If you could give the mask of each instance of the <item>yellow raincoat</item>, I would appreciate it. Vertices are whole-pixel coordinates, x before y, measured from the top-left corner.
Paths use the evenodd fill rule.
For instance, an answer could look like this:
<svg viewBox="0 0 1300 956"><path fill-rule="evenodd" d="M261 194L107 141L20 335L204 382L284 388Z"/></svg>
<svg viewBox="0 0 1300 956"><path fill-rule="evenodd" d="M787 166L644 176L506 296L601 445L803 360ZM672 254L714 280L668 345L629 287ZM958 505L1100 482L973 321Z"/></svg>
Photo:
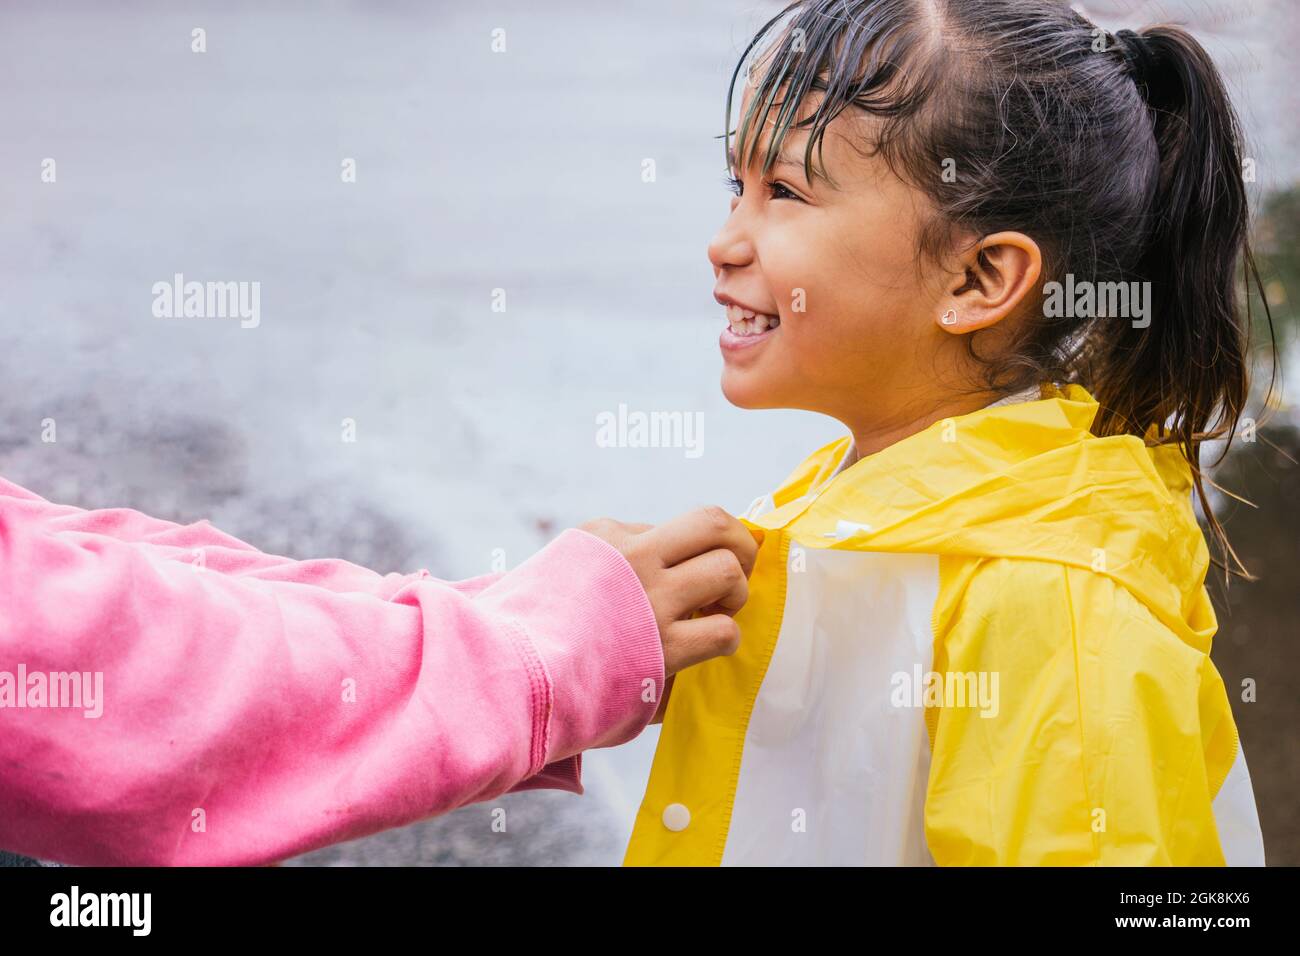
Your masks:
<svg viewBox="0 0 1300 956"><path fill-rule="evenodd" d="M743 612L739 652L678 673L625 862L630 865L833 864L1187 865L1263 864L1263 849L1250 781L1224 684L1208 655L1217 621L1203 585L1209 555L1191 509L1189 468L1175 447L1149 448L1137 436L1096 437L1089 432L1098 404L1080 387L1047 388L1039 400L997 405L939 423L840 471L851 444L847 437L814 452L773 495L752 506L746 522L766 531Z"/></svg>

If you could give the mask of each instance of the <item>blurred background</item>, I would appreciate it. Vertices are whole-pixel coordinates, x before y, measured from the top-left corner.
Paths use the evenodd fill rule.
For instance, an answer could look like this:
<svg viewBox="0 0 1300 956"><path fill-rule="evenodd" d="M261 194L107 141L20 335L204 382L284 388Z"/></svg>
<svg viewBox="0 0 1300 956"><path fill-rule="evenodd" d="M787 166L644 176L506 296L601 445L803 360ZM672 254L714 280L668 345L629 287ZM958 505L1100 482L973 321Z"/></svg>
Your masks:
<svg viewBox="0 0 1300 956"><path fill-rule="evenodd" d="M841 433L835 422L796 412L738 412L718 391L720 316L704 246L728 211L720 133L729 74L750 36L781 4L729 1L586 2L52 3L6 1L0 8L0 276L0 474L48 498L89 508L126 506L184 523L204 519L264 550L296 557L343 557L382 572L427 568L439 577L462 578L517 564L563 528L602 515L654 523L703 503L739 510L774 486L806 453ZM1223 501L1229 535L1257 582L1211 583L1222 626L1213 653L1232 696L1257 793L1269 863L1300 863L1297 616L1300 611L1300 432L1285 391L1255 443L1238 443L1214 479L1258 507ZM1292 2L1111 2L1077 5L1108 29L1172 19L1192 26L1228 75L1256 160L1257 245L1281 344L1294 368L1298 263L1297 27ZM303 864L614 864L620 861L658 737L653 727L629 746L584 757L585 795L522 793L298 859ZM154 282L185 279L261 282L260 325L245 330L236 319L157 319L151 312ZM628 408L702 413L701 449L597 447L596 416ZM491 831L493 807L507 807L508 833ZM1239 701L1242 679L1258 681L1257 702ZM58 442L41 442L42 420L55 419ZM356 442L341 442L342 420L355 421ZM207 52L192 53L194 29L203 29Z"/></svg>

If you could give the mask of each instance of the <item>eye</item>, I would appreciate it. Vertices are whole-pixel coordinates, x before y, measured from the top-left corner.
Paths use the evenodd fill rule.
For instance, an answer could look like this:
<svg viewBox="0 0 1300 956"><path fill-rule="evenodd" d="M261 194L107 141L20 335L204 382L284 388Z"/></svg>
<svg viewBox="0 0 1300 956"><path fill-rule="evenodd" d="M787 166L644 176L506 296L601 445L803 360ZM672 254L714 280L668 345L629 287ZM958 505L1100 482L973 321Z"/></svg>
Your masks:
<svg viewBox="0 0 1300 956"><path fill-rule="evenodd" d="M724 182L732 193L737 196L743 195L743 181L729 173L724 176Z"/></svg>
<svg viewBox="0 0 1300 956"><path fill-rule="evenodd" d="M786 199L798 201L802 201L802 199L782 183L778 182L772 182L768 184L773 199Z"/></svg>

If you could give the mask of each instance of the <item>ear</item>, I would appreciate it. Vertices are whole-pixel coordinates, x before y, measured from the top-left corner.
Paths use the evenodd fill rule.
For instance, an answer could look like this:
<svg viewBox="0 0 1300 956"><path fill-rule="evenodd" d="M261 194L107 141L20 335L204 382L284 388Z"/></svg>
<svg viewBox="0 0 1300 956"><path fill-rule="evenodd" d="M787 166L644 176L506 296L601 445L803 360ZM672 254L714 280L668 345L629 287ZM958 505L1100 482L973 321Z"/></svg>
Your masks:
<svg viewBox="0 0 1300 956"><path fill-rule="evenodd" d="M953 334L965 334L993 326L1015 312L1029 298L1036 287L1042 268L1042 255L1036 243L1026 235L1016 232L1001 232L983 238L964 254L957 266L964 271L964 279L941 299L935 321L943 330Z"/></svg>

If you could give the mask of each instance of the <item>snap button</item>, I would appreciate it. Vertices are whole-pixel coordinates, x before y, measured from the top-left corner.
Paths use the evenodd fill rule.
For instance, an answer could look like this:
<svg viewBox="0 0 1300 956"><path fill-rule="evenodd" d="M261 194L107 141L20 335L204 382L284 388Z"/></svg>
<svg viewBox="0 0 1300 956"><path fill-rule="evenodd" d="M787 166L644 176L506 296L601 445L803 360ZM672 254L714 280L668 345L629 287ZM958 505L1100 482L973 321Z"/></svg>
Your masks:
<svg viewBox="0 0 1300 956"><path fill-rule="evenodd" d="M690 821L690 810L681 803L674 803L665 807L662 817L664 826L671 831L680 832L688 826Z"/></svg>

